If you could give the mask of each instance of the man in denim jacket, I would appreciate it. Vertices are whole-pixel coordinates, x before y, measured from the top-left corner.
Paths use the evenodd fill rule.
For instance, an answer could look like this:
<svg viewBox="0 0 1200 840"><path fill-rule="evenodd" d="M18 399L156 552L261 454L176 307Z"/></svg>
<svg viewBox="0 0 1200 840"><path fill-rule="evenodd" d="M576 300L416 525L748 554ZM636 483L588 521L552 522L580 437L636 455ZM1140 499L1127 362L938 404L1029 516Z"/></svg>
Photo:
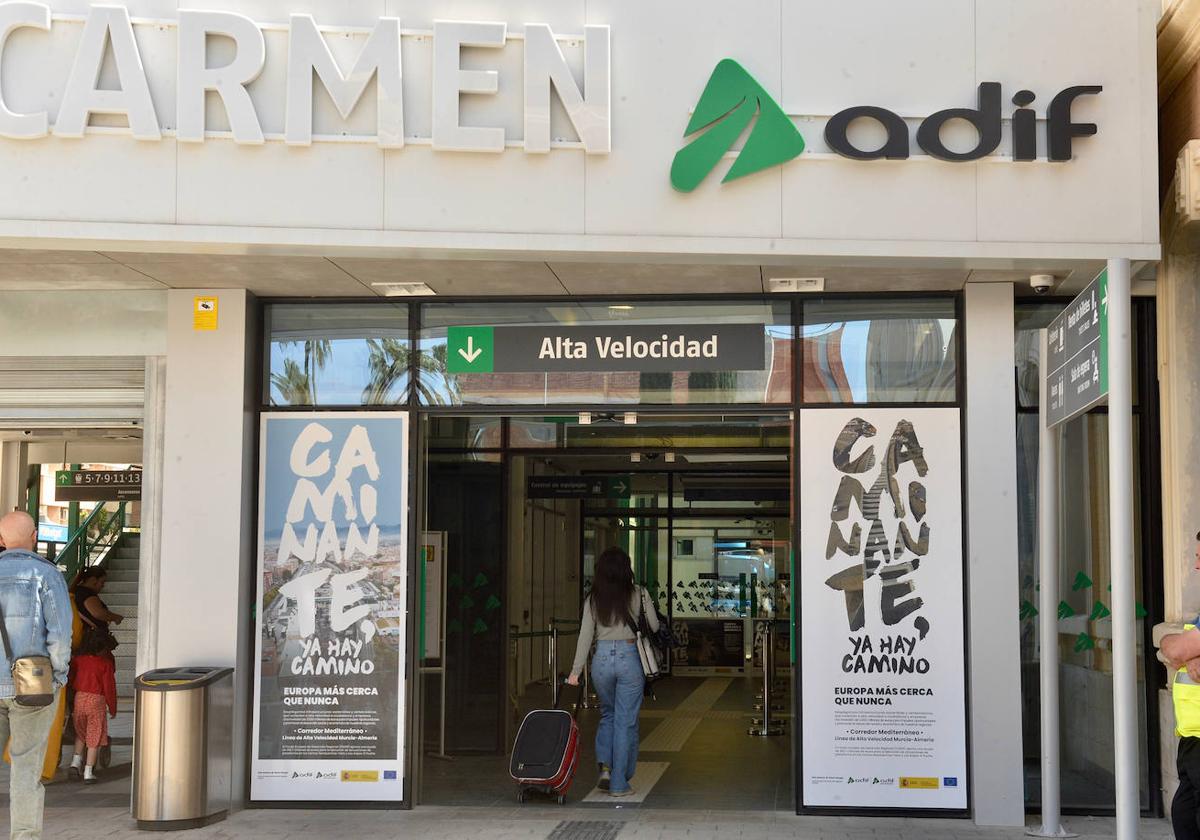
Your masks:
<svg viewBox="0 0 1200 840"><path fill-rule="evenodd" d="M71 647L72 615L68 592L62 572L53 564L33 552L36 542L36 527L32 518L24 512L11 512L0 518L0 538L7 549L0 553L0 604L14 656L48 656L54 671L56 701L46 707L31 707L16 705L10 663L0 646L0 745L8 742L12 763L10 778L10 805L11 837L15 840L39 840L42 836L44 793L40 776L50 729L56 714L59 688L67 683Z"/></svg>

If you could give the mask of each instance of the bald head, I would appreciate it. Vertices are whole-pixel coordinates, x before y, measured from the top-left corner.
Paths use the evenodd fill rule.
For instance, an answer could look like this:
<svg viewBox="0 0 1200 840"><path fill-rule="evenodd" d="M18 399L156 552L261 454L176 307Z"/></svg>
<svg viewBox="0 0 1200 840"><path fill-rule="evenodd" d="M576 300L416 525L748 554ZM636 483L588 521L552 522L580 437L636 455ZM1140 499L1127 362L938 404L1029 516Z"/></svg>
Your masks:
<svg viewBox="0 0 1200 840"><path fill-rule="evenodd" d="M0 518L0 538L7 549L19 549L32 550L36 543L36 527L34 521L30 515L23 511L13 511Z"/></svg>

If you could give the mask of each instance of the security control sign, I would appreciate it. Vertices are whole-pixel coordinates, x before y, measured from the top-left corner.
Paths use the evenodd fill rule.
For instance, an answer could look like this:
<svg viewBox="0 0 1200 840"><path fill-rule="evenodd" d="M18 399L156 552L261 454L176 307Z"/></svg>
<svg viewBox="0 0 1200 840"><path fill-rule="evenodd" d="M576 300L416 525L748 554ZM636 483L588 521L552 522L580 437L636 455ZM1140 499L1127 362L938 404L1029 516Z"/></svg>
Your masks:
<svg viewBox="0 0 1200 840"><path fill-rule="evenodd" d="M1048 327L1048 358L1046 362L1049 397L1046 425L1053 427L1084 413L1106 399L1108 388L1108 277L1105 269L1085 288Z"/></svg>
<svg viewBox="0 0 1200 840"><path fill-rule="evenodd" d="M567 326L465 326L448 328L447 368L450 373L575 372L635 371L644 372L762 370L765 366L765 325L759 324L707 324Z"/></svg>
<svg viewBox="0 0 1200 840"><path fill-rule="evenodd" d="M552 475L548 476L530 476L527 480L527 497L531 499L589 498L629 499L631 490L631 480L629 475L605 476L579 476Z"/></svg>
<svg viewBox="0 0 1200 840"><path fill-rule="evenodd" d="M132 501L141 500L142 470L111 471L107 470L60 470L56 472L55 487L55 498L56 502L101 501Z"/></svg>

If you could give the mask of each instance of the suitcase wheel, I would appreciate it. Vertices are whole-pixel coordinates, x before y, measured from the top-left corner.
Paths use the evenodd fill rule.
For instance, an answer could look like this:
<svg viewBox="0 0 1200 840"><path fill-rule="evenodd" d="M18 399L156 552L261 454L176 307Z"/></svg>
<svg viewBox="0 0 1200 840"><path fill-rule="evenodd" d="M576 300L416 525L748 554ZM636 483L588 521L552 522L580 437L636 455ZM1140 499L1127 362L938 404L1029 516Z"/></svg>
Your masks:
<svg viewBox="0 0 1200 840"><path fill-rule="evenodd" d="M560 793L557 797L557 803L560 805L564 805L566 801L566 796Z"/></svg>
<svg viewBox="0 0 1200 840"><path fill-rule="evenodd" d="M518 803L524 803L526 799L526 795L524 790L518 790L516 796Z"/></svg>

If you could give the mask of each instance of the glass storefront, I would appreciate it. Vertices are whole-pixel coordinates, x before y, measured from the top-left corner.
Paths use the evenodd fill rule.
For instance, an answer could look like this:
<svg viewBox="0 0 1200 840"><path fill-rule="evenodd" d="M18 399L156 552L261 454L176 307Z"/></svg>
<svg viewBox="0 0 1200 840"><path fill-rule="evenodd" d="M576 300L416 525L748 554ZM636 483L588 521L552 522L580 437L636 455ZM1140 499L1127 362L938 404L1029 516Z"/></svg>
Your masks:
<svg viewBox="0 0 1200 840"><path fill-rule="evenodd" d="M443 733L432 716L422 716L424 743L450 755L494 755L510 744L518 712L549 675L545 635L563 629L554 654L562 664L573 650L570 628L599 550L621 544L633 558L637 575L676 630L678 665L707 673L743 669L757 662L755 619L790 620L795 593L792 564L798 531L793 506L795 416L800 409L960 406L960 299L950 295L911 296L700 299L665 301L267 303L262 407L344 409L396 406L416 411L418 529L445 550L445 649L424 663L446 683L423 679L419 694L427 709L442 703ZM1106 416L1099 410L1069 425L1064 442L1064 514L1087 527L1064 530L1062 630L1065 806L1102 811L1111 801L1111 677L1106 628ZM726 324L762 325L762 369L459 373L449 364L451 329L481 324L546 328ZM1035 330L1053 318L1057 305L1018 305L1016 387L1023 686L1029 800L1037 796L1037 639L1035 542L1037 415ZM530 498L528 480L563 473L628 478L630 491L618 500ZM1144 375L1135 379L1140 460L1154 402ZM1153 780L1154 748L1141 756L1144 803ZM1153 743L1151 723L1142 705L1143 744ZM1151 511L1138 510L1138 534ZM1139 569L1149 558L1139 541ZM793 633L776 634L790 646Z"/></svg>
<svg viewBox="0 0 1200 840"><path fill-rule="evenodd" d="M1093 813L1114 810L1112 657L1111 652L1107 413L1099 408L1062 426L1059 481L1061 500L1059 567L1060 604L1057 614L1048 618L1058 625L1060 651L1062 805L1067 811ZM1027 805L1035 810L1040 802L1039 622L1047 618L1037 613L1039 580L1037 550L1038 458L1039 440L1038 331L1048 325L1065 303L1020 303L1016 310L1017 445L1022 686ZM1154 590L1151 577L1162 562L1149 544L1157 517L1157 481L1147 479L1146 470L1159 456L1145 451L1156 437L1156 397L1152 389L1154 361L1154 300L1135 299L1134 318L1134 499L1135 584L1138 595L1137 656L1141 799L1143 809L1151 808L1150 791L1157 788L1157 709L1152 687L1163 683L1153 675L1160 666L1153 655L1147 658Z"/></svg>

